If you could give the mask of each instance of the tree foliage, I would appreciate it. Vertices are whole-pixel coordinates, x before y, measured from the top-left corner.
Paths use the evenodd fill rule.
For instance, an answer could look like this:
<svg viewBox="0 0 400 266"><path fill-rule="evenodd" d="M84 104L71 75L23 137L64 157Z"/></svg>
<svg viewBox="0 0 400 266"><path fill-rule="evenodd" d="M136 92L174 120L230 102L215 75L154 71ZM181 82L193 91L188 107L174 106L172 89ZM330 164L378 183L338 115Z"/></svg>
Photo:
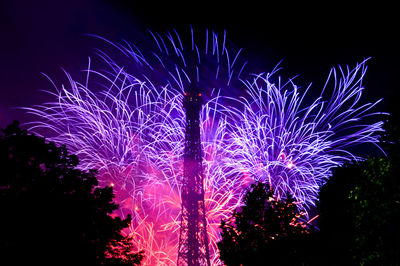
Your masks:
<svg viewBox="0 0 400 266"><path fill-rule="evenodd" d="M31 265L35 263L39 265L126 265L139 264L143 253L133 254L131 247L121 231L129 225L130 217L123 219L110 215L119 207L113 201L113 192L111 187L99 188L94 171L85 172L77 169L78 161L77 157L68 153L65 147L56 147L54 143L48 143L42 138L29 134L18 127L18 123L15 122L0 133L0 199L2 212L1 243L2 261L8 261L15 265ZM117 254L121 257L113 256Z"/></svg>
<svg viewBox="0 0 400 266"><path fill-rule="evenodd" d="M399 262L395 255L399 252L398 247L399 219L400 211L398 199L399 193L393 183L393 174L390 160L382 158L371 158L361 162L353 162L335 170L331 179L321 188L319 205L320 213L320 224L322 243L325 247L326 257L332 258L329 265L337 265L345 263L349 265L395 265Z"/></svg>
<svg viewBox="0 0 400 266"><path fill-rule="evenodd" d="M222 234L222 239L218 244L220 252L220 258L228 265L303 265L307 259L307 253L305 247L310 240L309 237L310 230L305 222L301 222L301 214L297 208L292 197L288 194L286 200L278 200L274 198L273 192L267 184L257 183L252 185L244 197L243 206L234 212L231 218L221 222Z"/></svg>

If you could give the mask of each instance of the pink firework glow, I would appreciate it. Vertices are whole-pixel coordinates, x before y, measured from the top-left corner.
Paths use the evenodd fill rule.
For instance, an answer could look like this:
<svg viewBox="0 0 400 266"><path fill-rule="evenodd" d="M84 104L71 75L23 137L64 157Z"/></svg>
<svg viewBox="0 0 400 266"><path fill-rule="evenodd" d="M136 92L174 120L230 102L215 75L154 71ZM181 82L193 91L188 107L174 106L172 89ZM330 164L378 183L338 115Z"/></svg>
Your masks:
<svg viewBox="0 0 400 266"><path fill-rule="evenodd" d="M177 257L181 204L180 194L183 172L183 159L185 128L185 113L182 104L184 91L191 81L189 70L194 59L199 66L193 78L201 85L205 101L200 113L206 212L212 265L220 264L216 243L220 238L219 228L220 220L228 217L240 204L244 189L256 180L268 181L279 197L289 190L304 211L315 203L318 189L329 177L332 168L356 157L347 150L349 146L366 142L377 143L377 132L381 131L381 122L364 123L364 118L375 114L369 111L376 103L363 105L359 103L363 88L361 83L366 69L365 61L346 73L340 69L340 77L334 69L328 79L334 80L332 93L325 99L330 83L325 86L320 96L309 106L302 103L305 94L290 81L283 85L270 82L271 74L244 75L246 63L240 57L241 51L228 46L227 35L206 31L202 49L196 44L192 29L189 45L185 46L175 31L163 37L158 34L150 33L154 40L154 49L148 48L143 52L131 42L123 45L109 43L129 63L119 63L104 52L98 51L99 61L106 66L95 70L89 61L85 82L80 83L66 73L69 80L68 86L55 86L54 102L26 109L39 118L29 126L32 132L51 132L49 139L59 144L64 144L79 157L81 170L98 169L99 182L104 186L109 185L113 186L121 217L132 213L133 221L128 233L133 235L137 249L145 251L144 265L175 265ZM233 99L229 94L243 91L243 96Z"/></svg>

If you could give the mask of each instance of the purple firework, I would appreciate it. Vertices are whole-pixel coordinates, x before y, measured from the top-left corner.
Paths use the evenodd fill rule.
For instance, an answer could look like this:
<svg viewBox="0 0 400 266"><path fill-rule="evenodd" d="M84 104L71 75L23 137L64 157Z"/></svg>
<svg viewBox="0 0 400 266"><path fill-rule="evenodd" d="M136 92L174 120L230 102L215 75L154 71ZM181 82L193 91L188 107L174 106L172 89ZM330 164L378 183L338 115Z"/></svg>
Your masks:
<svg viewBox="0 0 400 266"><path fill-rule="evenodd" d="M179 230L180 192L184 144L185 114L182 104L184 88L195 78L206 96L201 113L201 134L206 195L205 199L213 265L219 263L216 243L219 238L219 222L239 206L243 191L250 183L260 179L269 182L279 196L290 191L304 210L315 203L318 189L329 177L332 168L352 159L358 159L346 149L352 145L368 142L378 143L377 132L382 131L382 122L364 123L364 118L375 114L370 111L377 103L363 105L359 103L363 88L361 83L367 69L365 61L345 73L340 69L341 77L337 78L337 71L333 69L327 80L334 79L332 93L326 96L331 85L328 81L320 96L307 106L302 103L306 93L301 92L291 80L285 85L270 82L272 74L245 75L245 63L240 56L241 51L228 46L226 35L207 31L202 46L197 46L192 29L190 44L186 46L175 31L163 37L158 34L150 33L154 41L154 49L141 50L133 43L111 44L128 64L118 63L118 56L111 56L101 51L97 53L106 67L95 70L89 62L85 84L79 83L67 74L70 84L56 89L54 102L26 109L39 118L31 124L31 131L39 133L44 129L52 131L50 140L60 144L66 144L70 151L78 155L81 169L97 168L102 185L113 185L123 216L130 212L134 218L132 229L138 249L145 249L147 253L145 264L169 265L176 262L177 240ZM234 98L229 95L233 92L247 91L242 97ZM193 72L193 65L198 65Z"/></svg>
<svg viewBox="0 0 400 266"><path fill-rule="evenodd" d="M247 89L247 96L237 100L239 108L225 108L232 122L228 130L230 149L234 160L231 166L232 172L237 174L244 173L251 175L252 179L266 181L272 186L278 196L285 196L287 191L294 195L300 205L313 205L317 199L319 187L330 177L332 168L341 165L347 161L361 159L346 150L351 146L364 143L378 144L378 132L382 131L382 122L377 122L370 124L363 124L364 117L382 114L369 112L379 101L374 103L360 104L363 89L362 80L366 71L365 60L350 71L348 67L346 73L339 67L341 77L337 78L337 70L333 68L323 89L320 96L309 105L302 104L307 93L301 93L296 85L291 81L283 85L270 82L271 74L260 74L245 82ZM330 89L332 93L326 97L323 93ZM331 86L330 79L334 81Z"/></svg>

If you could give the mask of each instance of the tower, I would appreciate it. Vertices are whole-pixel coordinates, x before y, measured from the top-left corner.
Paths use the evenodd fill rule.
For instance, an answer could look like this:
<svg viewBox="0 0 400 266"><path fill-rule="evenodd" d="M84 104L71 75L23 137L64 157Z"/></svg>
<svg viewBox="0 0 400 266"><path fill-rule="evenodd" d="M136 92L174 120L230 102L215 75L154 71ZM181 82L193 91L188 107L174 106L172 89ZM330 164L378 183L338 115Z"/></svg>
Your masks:
<svg viewBox="0 0 400 266"><path fill-rule="evenodd" d="M178 260L176 265L186 265L190 266L205 265L210 266L210 261L208 245L207 227L207 223L205 215L204 190L202 162L202 152L200 136L200 112L202 104L202 95L193 78L190 87L185 91L183 104L186 112L184 156L183 182L181 192L182 207L181 214L181 225L179 239Z"/></svg>

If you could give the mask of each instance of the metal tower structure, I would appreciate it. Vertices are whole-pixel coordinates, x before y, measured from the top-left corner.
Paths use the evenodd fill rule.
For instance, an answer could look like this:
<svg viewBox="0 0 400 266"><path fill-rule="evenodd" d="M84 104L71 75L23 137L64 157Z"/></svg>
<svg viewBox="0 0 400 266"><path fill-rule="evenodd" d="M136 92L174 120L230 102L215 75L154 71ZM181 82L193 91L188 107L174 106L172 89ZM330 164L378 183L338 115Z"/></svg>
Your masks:
<svg viewBox="0 0 400 266"><path fill-rule="evenodd" d="M210 266L210 259L208 246L207 223L205 213L204 191L202 161L202 152L200 136L200 112L202 105L202 95L200 90L195 83L196 79L192 79L192 82L189 88L185 90L183 103L186 113L185 138L184 155L184 168L183 183L181 191L182 208L181 213L181 224L179 240L178 260L176 265L186 265L190 266L205 265Z"/></svg>

